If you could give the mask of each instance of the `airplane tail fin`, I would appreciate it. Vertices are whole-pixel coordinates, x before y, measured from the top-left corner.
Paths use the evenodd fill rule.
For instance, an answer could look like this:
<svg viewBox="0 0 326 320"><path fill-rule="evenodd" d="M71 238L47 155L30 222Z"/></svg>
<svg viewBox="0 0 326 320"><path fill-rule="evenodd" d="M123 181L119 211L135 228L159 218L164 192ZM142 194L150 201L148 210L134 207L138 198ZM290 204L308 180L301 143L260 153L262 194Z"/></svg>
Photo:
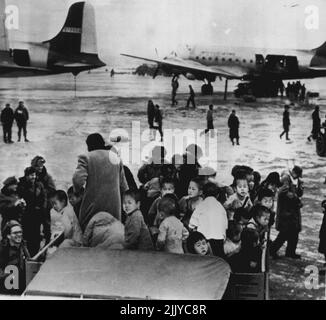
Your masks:
<svg viewBox="0 0 326 320"><path fill-rule="evenodd" d="M95 17L94 7L88 3L82 2L78 2L73 4L70 8L64 25L60 32L52 39L44 43L50 43L50 50L59 53L71 54L86 53L97 54L97 49Z"/></svg>
<svg viewBox="0 0 326 320"><path fill-rule="evenodd" d="M45 44L49 44L49 65L53 65L62 68L71 68L73 73L77 73L81 70L91 69L105 66L105 64L99 59L97 49L97 38L95 20L95 12L94 8L91 4L84 2L78 2L73 4L70 8L64 25L60 32L51 40L43 42ZM73 59L73 63L68 62ZM80 59L79 63L75 62Z"/></svg>
<svg viewBox="0 0 326 320"><path fill-rule="evenodd" d="M326 57L326 41L324 44L314 50L316 55L322 57Z"/></svg>

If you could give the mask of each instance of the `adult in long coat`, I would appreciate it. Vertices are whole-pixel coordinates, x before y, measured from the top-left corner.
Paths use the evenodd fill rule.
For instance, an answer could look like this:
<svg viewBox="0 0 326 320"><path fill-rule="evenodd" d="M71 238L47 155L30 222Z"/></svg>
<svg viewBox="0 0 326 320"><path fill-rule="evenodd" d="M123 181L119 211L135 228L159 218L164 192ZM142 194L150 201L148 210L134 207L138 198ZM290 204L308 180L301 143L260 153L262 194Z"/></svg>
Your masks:
<svg viewBox="0 0 326 320"><path fill-rule="evenodd" d="M232 143L233 146L234 144L234 138L236 141L237 145L239 145L239 131L240 123L238 117L236 116L236 112L234 109L228 119L229 135L230 139Z"/></svg>
<svg viewBox="0 0 326 320"><path fill-rule="evenodd" d="M310 142L311 140L311 138L315 140L316 140L320 132L321 126L321 121L319 113L319 106L315 106L315 109L313 113L312 114L312 123L313 121L311 135L307 138Z"/></svg>
<svg viewBox="0 0 326 320"><path fill-rule="evenodd" d="M293 184L291 180L290 175L284 174L281 179L282 185L279 190L277 207L276 228L279 232L278 236L272 244L271 249L271 255L277 258L277 252L282 246L287 241L286 256L288 257L297 259L301 257L295 253L298 241L299 234L302 228L301 219L301 210L302 204L300 199L301 191L296 188Z"/></svg>
<svg viewBox="0 0 326 320"><path fill-rule="evenodd" d="M86 141L88 148L88 154L79 156L77 168L73 177L73 184L75 192L79 192L85 185L85 190L82 202L79 217L79 221L83 232L87 225L94 215L100 212L109 212L117 219L121 221L121 193L128 189L122 162L116 153L110 150L106 150L104 139L100 134L93 134L88 137Z"/></svg>

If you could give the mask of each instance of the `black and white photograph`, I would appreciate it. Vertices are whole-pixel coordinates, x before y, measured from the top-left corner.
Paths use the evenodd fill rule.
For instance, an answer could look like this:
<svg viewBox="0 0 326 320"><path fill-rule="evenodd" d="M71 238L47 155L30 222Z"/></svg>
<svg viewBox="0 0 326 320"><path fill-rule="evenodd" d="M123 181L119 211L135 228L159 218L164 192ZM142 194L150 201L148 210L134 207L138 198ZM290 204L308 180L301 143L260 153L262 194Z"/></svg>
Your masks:
<svg viewBox="0 0 326 320"><path fill-rule="evenodd" d="M1 115L0 162L0 300L119 300L118 313L123 319L138 315L148 318L192 316L200 318L208 316L208 301L216 300L326 300L326 0L316 0L0 0L0 111ZM162 305L150 304L158 299Z"/></svg>

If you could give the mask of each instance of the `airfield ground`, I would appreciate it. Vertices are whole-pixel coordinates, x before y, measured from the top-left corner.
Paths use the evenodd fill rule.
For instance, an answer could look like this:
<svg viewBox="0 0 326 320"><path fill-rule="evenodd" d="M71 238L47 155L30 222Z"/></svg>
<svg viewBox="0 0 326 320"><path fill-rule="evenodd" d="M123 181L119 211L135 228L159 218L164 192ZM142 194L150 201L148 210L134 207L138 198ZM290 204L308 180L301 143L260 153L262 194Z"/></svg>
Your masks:
<svg viewBox="0 0 326 320"><path fill-rule="evenodd" d="M320 278L320 287L316 290L307 290L304 284L306 277L305 268L312 265L320 267L322 263L322 256L317 252L319 230L322 218L320 203L325 197L325 159L316 156L314 143L306 142L311 129L311 114L313 107L296 105L291 111L292 126L290 136L293 142L287 143L279 138L282 127L282 114L285 101L280 99L261 99L254 103L247 103L233 98L231 93L227 102L222 100L222 94L218 94L213 97L197 97L197 110L186 110L184 106L187 98L186 87L181 88L178 96L179 104L175 109L170 107L170 87L169 80L159 80L154 84L150 78L138 79L132 76L121 76L113 80L106 74L102 75L82 75L79 85L79 90L76 99L72 90L73 86L69 77L55 78L51 80L21 80L17 83L9 81L0 88L0 104L10 101L14 104L19 99L25 100L31 114L31 119L28 126L30 143L0 144L0 181L11 175L21 176L25 167L29 165L30 159L36 155L43 155L47 161L46 165L49 171L55 178L58 187L66 189L71 183L71 178L77 163L77 156L86 151L85 138L89 133L99 132L108 138L111 131L117 127L131 131L131 121L140 123L141 132L147 129L146 106L150 97L164 109L164 129L204 129L206 124L206 112L208 104L213 103L215 107L215 126L219 134L214 141L213 151L217 156L216 160L217 176L221 183L231 183L231 168L236 164L246 164L261 172L263 178L271 171L283 171L295 164L302 166L304 174L305 192L303 199L303 230L300 236L298 251L302 256L302 261L295 261L285 258L271 262L270 279L270 291L272 299L325 299L325 277ZM227 118L232 109L237 110L241 123L241 146L233 147L228 139ZM319 100L322 117L326 112L326 100ZM135 150L142 150L148 143L146 135ZM135 175L140 164L129 161L129 165ZM117 146L126 151L126 144L122 143ZM16 127L13 134L16 141ZM272 238L277 233L273 229ZM146 147L142 157L146 156Z"/></svg>

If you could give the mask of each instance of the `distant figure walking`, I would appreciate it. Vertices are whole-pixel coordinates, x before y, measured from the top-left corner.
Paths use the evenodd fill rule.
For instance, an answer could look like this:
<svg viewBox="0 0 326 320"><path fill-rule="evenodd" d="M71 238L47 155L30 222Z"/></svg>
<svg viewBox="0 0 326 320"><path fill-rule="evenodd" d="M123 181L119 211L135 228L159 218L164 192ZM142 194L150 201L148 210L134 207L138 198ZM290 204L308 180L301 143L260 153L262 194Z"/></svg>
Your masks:
<svg viewBox="0 0 326 320"><path fill-rule="evenodd" d="M300 101L304 101L306 96L306 88L304 83L301 87L300 94Z"/></svg>
<svg viewBox="0 0 326 320"><path fill-rule="evenodd" d="M240 122L237 116L236 115L236 111L234 110L232 110L232 112L228 119L229 135L229 136L233 146L235 144L234 139L236 140L236 144L239 145L239 132Z"/></svg>
<svg viewBox="0 0 326 320"><path fill-rule="evenodd" d="M154 129L159 131L161 138L161 142L163 142L163 128L162 130L163 122L163 118L162 111L160 109L159 105L156 105L155 108L155 114L154 119L155 123L154 125Z"/></svg>
<svg viewBox="0 0 326 320"><path fill-rule="evenodd" d="M1 115L1 121L3 128L3 137L4 143L9 143L9 144L13 143L12 138L12 128L14 120L14 112L10 105L11 104L6 104L5 108L2 110Z"/></svg>
<svg viewBox="0 0 326 320"><path fill-rule="evenodd" d="M186 108L189 108L190 103L192 104L193 108L196 108L195 99L195 93L191 85L189 85L189 91L190 89L189 93L190 95L187 101L187 102Z"/></svg>
<svg viewBox="0 0 326 320"><path fill-rule="evenodd" d="M150 140L153 140L154 138L154 124L155 110L155 106L152 100L149 100L148 103L147 111L147 115L150 132Z"/></svg>
<svg viewBox="0 0 326 320"><path fill-rule="evenodd" d="M113 77L115 74L115 72L113 68L110 72L110 76Z"/></svg>
<svg viewBox="0 0 326 320"><path fill-rule="evenodd" d="M280 138L281 140L284 134L286 135L286 140L289 141L289 132L291 123L290 122L290 115L289 110L290 106L289 105L285 105L284 107L283 118L283 129L284 129L280 136Z"/></svg>
<svg viewBox="0 0 326 320"><path fill-rule="evenodd" d="M315 140L316 140L320 132L321 126L321 121L319 113L319 106L315 106L315 109L313 113L312 114L312 120L313 122L311 134L307 139L309 140L307 141L311 141L311 138Z"/></svg>
<svg viewBox="0 0 326 320"><path fill-rule="evenodd" d="M176 75L172 78L171 87L172 85L172 101L171 105L173 106L178 104L177 100L176 99L177 89L178 91L179 86L178 77L180 76Z"/></svg>
<svg viewBox="0 0 326 320"><path fill-rule="evenodd" d="M18 142L22 141L21 140L21 134L23 130L25 141L25 142L29 142L29 140L27 138L27 123L29 119L29 114L27 109L24 105L24 102L20 101L18 106L16 110L15 109L14 117L16 121L18 128Z"/></svg>
<svg viewBox="0 0 326 320"><path fill-rule="evenodd" d="M214 132L213 115L213 108L214 108L212 104L208 106L210 107L209 108L207 112L207 118L206 116L207 123L207 127L203 133L204 134L206 134L210 132L211 137L213 138L214 136Z"/></svg>

